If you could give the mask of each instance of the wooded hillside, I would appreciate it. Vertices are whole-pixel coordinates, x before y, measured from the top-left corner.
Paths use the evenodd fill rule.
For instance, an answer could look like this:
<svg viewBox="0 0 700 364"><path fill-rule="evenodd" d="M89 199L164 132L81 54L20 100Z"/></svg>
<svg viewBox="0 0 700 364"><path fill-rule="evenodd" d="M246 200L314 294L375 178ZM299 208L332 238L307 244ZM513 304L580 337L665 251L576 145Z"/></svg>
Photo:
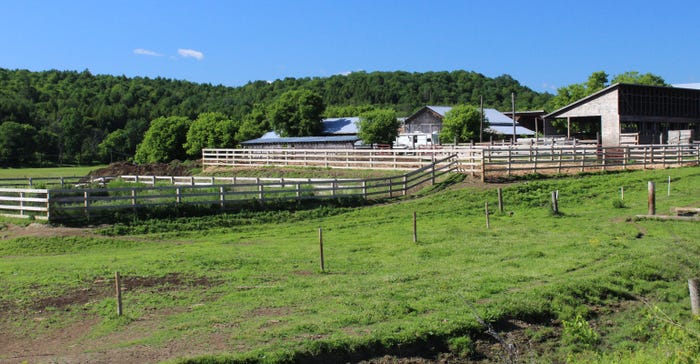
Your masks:
<svg viewBox="0 0 700 364"><path fill-rule="evenodd" d="M359 72L322 78L288 78L272 82L254 81L240 87L217 86L162 78L128 78L124 76L94 75L87 71L45 71L9 70L0 68L0 135L0 166L37 165L64 163L77 163L81 164L130 159L153 118L164 116L184 116L193 120L202 112L221 112L239 121L252 111L255 104L266 106L285 91L303 88L309 89L321 95L327 108L327 116L352 116L336 114L353 111L352 106L373 106L394 108L400 115L407 115L424 105L453 105L465 103L478 104L480 96L484 97L485 106L510 111L510 92L517 92L517 109L543 108L552 95L534 92L507 75L490 78L475 72L462 71L417 73L401 72ZM112 132L119 132L126 146L119 151L99 149L100 143Z"/></svg>

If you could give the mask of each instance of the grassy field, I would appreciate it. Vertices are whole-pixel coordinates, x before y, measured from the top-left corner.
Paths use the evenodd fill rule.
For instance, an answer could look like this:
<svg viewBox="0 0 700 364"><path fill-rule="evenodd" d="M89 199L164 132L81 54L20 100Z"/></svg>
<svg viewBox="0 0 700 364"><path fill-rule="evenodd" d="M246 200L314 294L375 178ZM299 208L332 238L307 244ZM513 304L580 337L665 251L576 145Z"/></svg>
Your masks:
<svg viewBox="0 0 700 364"><path fill-rule="evenodd" d="M505 211L490 215L490 229L485 228L484 201L496 210L496 186L459 185L421 197L371 207L253 212L188 219L144 221L80 231L53 231L48 227L35 234L14 233L8 224L0 232L0 332L9 333L0 339L0 360L48 360L59 360L134 359L140 361L166 360L195 363L238 362L351 362L385 355L447 357L453 362L482 359L497 362L697 362L700 358L700 321L690 318L687 279L700 276L700 223L694 222L639 220L633 216L647 213L647 181L657 181L657 210L663 214L673 206L700 206L700 168L614 173L503 184ZM124 315L117 318L112 293L114 271L124 276ZM319 228L323 228L325 271L319 270ZM558 189L560 216L550 212L550 195ZM412 212L417 213L418 243L412 241ZM498 346L494 335L516 346ZM671 194L667 197L667 178L671 176ZM624 201L620 201L620 187L624 187ZM488 325L497 335L485 334Z"/></svg>
<svg viewBox="0 0 700 364"><path fill-rule="evenodd" d="M19 169L13 168L0 168L0 178L14 178L57 177L65 177L84 176L93 170L106 167L102 165L96 166L87 166L65 167L35 168L23 168Z"/></svg>

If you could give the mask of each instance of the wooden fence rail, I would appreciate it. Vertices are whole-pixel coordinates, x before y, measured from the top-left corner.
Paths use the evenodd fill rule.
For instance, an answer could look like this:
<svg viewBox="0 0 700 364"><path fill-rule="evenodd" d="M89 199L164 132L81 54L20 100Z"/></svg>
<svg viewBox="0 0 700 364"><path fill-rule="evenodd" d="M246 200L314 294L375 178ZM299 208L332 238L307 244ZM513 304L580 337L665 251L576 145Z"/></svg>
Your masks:
<svg viewBox="0 0 700 364"><path fill-rule="evenodd" d="M608 147L586 146L568 146L556 147L552 146L508 147L492 147L483 149L482 179L487 179L498 176L515 174L542 173L570 174L582 172L629 169L663 168L675 166L700 164L700 156L697 145L688 144L686 145L651 145Z"/></svg>
<svg viewBox="0 0 700 364"><path fill-rule="evenodd" d="M29 189L0 189L0 214L15 217L32 217L54 221L89 218L106 211L126 210L131 211L150 207L188 205L222 209L231 209L246 203L263 203L271 201L282 201L337 198L352 198L373 199L405 195L418 186L429 182L434 184L436 179L458 169L458 162L453 155L402 175L382 178L356 179L244 178L236 177L232 183L225 183L227 178L202 177L197 179L186 177L186 181L178 181L176 177L166 177L138 178L129 175L123 180L154 184L148 187L138 183L131 187L109 188L79 188L43 190ZM168 181L169 185L161 186L155 185L160 180Z"/></svg>
<svg viewBox="0 0 700 364"><path fill-rule="evenodd" d="M202 162L204 167L225 167L285 166L297 166L352 169L374 169L411 170L429 165L435 161L455 154L460 161L460 168L463 172L474 174L480 170L481 153L478 148L466 147L455 148L455 147L440 149L388 149L384 150L368 149L227 149L204 149L202 153Z"/></svg>

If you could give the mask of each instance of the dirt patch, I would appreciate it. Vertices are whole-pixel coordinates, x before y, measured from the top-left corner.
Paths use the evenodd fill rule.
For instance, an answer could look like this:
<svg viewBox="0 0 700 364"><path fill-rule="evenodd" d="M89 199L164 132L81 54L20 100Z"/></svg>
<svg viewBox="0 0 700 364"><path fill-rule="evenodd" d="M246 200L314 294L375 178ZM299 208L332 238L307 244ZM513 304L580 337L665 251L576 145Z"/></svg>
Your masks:
<svg viewBox="0 0 700 364"><path fill-rule="evenodd" d="M26 226L22 226L11 224L6 224L3 229L0 229L0 239L8 239L27 236L42 237L55 237L78 236L98 236L93 229L87 228L73 228L60 226L56 226L40 223L32 223Z"/></svg>
<svg viewBox="0 0 700 364"><path fill-rule="evenodd" d="M107 167L90 172L87 177L106 177L127 175L170 176L188 176L192 173L190 171L192 167L176 161L167 164L163 163L140 164L136 164L124 162L120 162L111 164Z"/></svg>
<svg viewBox="0 0 700 364"><path fill-rule="evenodd" d="M71 305L83 305L89 302L101 300L114 294L114 279L105 280L100 278L91 283L86 287L69 291L62 295L54 297L48 297L35 301L32 305L33 310L43 310L49 307L55 308L61 310L68 310ZM161 277L137 277L127 276L121 277L121 285L123 291L143 289L149 289L158 292L170 290L174 287L212 287L218 283L210 281L207 277L197 277L190 279L176 273L172 273Z"/></svg>

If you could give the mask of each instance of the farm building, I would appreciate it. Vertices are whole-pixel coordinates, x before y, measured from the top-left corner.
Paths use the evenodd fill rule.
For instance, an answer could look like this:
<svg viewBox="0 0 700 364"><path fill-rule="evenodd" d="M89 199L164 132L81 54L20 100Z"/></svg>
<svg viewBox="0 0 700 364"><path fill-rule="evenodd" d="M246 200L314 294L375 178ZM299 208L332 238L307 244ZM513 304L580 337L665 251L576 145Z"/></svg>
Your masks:
<svg viewBox="0 0 700 364"><path fill-rule="evenodd" d="M449 106L426 106L407 118L404 124L404 131L407 133L423 133L428 134L439 133L442 126L442 121L446 113L453 108ZM520 125L512 119L497 110L485 108L484 115L490 126L484 131L494 134L507 136L513 134L514 129L513 127L515 122L515 134L523 136L531 136L535 134L533 131Z"/></svg>
<svg viewBox="0 0 700 364"><path fill-rule="evenodd" d="M625 144L642 144L665 143L670 142L689 143L700 133L700 90L695 89L624 84L615 84L553 112L545 116L545 120L566 119L567 137L571 137L572 124L587 125L598 131L602 146L619 146Z"/></svg>
<svg viewBox="0 0 700 364"><path fill-rule="evenodd" d="M537 134L541 134L545 136L550 136L555 134L555 129L549 124L545 124L544 116L547 114L545 110L530 110L526 111L516 111L514 119L511 111L502 112L503 114L515 120L520 125L535 132Z"/></svg>
<svg viewBox="0 0 700 364"><path fill-rule="evenodd" d="M360 139L357 135L358 133L357 123L360 119L357 117L345 117L343 118L331 118L323 120L323 135L318 136L296 137L282 137L274 132L269 132L259 138L241 142L242 147L246 148L269 149L283 148L302 149L352 149Z"/></svg>

